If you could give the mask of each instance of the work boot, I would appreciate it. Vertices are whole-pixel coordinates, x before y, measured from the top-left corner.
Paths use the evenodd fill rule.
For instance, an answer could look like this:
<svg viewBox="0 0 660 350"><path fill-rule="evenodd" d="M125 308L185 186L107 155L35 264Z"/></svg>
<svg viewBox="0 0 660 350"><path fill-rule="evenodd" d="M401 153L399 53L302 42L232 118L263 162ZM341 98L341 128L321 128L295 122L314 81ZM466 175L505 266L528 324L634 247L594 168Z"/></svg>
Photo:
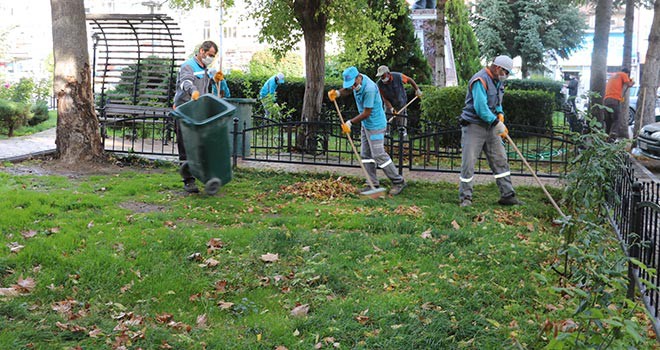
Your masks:
<svg viewBox="0 0 660 350"><path fill-rule="evenodd" d="M394 195L396 195L400 194L403 189L404 188L408 185L407 184L405 181L397 184L393 184L389 192L389 194Z"/></svg>
<svg viewBox="0 0 660 350"><path fill-rule="evenodd" d="M459 207L467 207L472 205L472 203L471 199L466 198L462 200L459 205L461 206Z"/></svg>
<svg viewBox="0 0 660 350"><path fill-rule="evenodd" d="M505 197L501 197L498 201L498 204L503 205L519 205L524 204L524 203L516 198L515 194Z"/></svg>
<svg viewBox="0 0 660 350"><path fill-rule="evenodd" d="M199 190L197 186L196 187L195 179L193 178L188 178L183 180L184 182L184 190L189 193L199 193Z"/></svg>

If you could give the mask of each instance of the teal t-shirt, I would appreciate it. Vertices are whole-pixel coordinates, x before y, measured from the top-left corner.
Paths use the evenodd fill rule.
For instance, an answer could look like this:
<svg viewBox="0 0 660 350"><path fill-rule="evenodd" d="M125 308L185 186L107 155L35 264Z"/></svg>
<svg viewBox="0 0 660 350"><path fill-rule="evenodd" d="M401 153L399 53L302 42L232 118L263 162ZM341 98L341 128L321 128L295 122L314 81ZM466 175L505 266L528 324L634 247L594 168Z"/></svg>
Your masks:
<svg viewBox="0 0 660 350"><path fill-rule="evenodd" d="M383 103L377 86L370 78L363 74L362 75L362 88L358 91L353 91L359 113L363 112L365 108L371 108L372 110L370 116L362 121L362 126L369 130L374 130L385 129L387 125L387 121L383 107Z"/></svg>

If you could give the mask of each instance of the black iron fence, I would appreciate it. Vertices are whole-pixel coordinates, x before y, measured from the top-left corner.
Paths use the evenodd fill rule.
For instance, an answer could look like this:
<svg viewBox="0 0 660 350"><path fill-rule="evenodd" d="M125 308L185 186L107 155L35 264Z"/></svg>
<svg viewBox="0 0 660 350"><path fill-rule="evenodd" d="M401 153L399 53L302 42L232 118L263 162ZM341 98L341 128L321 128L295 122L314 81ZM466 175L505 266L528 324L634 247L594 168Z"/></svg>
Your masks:
<svg viewBox="0 0 660 350"><path fill-rule="evenodd" d="M630 158L615 176L614 189L617 195L609 197L609 205L611 209L611 220L627 255L641 262L641 266L633 263L629 264L630 287L628 293L629 298L634 297L635 284L639 288L644 304L654 318L654 326L657 335L660 330L660 281L656 272L660 267L660 183L650 181L642 183L635 175L635 169Z"/></svg>
<svg viewBox="0 0 660 350"><path fill-rule="evenodd" d="M234 165L238 158L254 161L333 166L338 167L359 167L359 162L335 117L325 117L318 121L277 120L263 116L237 116L230 134L232 138ZM446 126L436 123L420 120L407 128L407 136L390 122L385 141L386 149L401 172L404 168L413 171L444 172L459 173L461 164L461 130L459 126ZM156 155L177 156L177 151L173 123L165 111L116 111L114 115L100 110L101 130L106 151ZM569 159L574 155L575 149L567 134L556 131L517 125L509 125L512 138L539 177L560 177L566 173ZM526 176L532 175L511 145L505 144L512 174ZM475 167L475 173L482 174L491 174L486 158L482 155ZM360 142L359 126L352 130L352 137L359 149Z"/></svg>

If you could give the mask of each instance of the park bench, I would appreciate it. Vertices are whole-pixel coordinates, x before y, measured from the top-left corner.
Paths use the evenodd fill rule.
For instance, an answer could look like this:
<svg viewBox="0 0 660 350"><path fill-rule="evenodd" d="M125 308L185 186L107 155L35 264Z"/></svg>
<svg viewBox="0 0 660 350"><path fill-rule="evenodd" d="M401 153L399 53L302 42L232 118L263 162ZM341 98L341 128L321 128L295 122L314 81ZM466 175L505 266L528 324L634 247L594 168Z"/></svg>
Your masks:
<svg viewBox="0 0 660 350"><path fill-rule="evenodd" d="M138 128L144 126L144 123L148 123L154 126L158 124L158 128L153 129L158 130L165 146L173 138L174 130L174 121L168 114L171 110L170 108L147 106L133 105L114 102L109 100L105 103L103 107L99 108L98 113L102 136L108 138L107 128L116 126L120 127L131 126L131 133L124 136L135 140L139 137L138 132Z"/></svg>

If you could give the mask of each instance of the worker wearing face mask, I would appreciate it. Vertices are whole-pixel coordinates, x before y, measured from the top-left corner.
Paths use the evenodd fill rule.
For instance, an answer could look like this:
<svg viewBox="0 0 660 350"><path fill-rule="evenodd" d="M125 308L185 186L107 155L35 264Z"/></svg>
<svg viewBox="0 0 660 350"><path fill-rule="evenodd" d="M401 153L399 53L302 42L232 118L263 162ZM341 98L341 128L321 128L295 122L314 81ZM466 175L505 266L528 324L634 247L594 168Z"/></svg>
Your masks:
<svg viewBox="0 0 660 350"><path fill-rule="evenodd" d="M178 73L173 108L191 100L197 100L201 94L208 93L213 81L213 76L210 76L208 69L213 62L218 51L217 45L212 41L204 41L199 48L194 56L186 61L182 64ZM180 172L183 179L185 192L194 193L199 192L192 174L186 172L182 169ZM185 161L187 158L178 120L177 118L175 127L177 136L177 143L180 161Z"/></svg>
<svg viewBox="0 0 660 350"><path fill-rule="evenodd" d="M508 136L508 130L504 123L504 113L502 107L502 101L504 93L504 82L508 77L513 68L513 60L508 56L502 55L495 58L492 64L473 75L468 84L468 89L465 101L465 106L460 117L460 124L462 128L462 160L459 189L459 196L460 206L464 207L472 205L474 168L482 151L484 151L496 181L500 194L499 205L514 205L522 203L516 198L511 180L507 156L502 140Z"/></svg>
<svg viewBox="0 0 660 350"><path fill-rule="evenodd" d="M389 114L388 119L395 116L395 126L402 129L402 138L406 139L408 126L407 109L402 109L408 102L404 84L410 84L415 91L416 96L421 97L422 93L415 81L411 78L402 73L396 72L390 72L389 67L383 65L378 68L376 75L378 79L377 84L382 98L385 105L385 111Z"/></svg>
<svg viewBox="0 0 660 350"><path fill-rule="evenodd" d="M327 95L332 102L339 97L353 94L359 114L352 118L347 120L341 126L342 132L349 134L353 124L359 124L361 133L360 158L373 185L378 188L380 184L377 174L377 168L381 168L392 183L389 193L394 196L401 193L406 184L403 176L399 174L397 168L383 146L387 122L383 108L382 100L375 83L368 77L358 71L356 67L349 67L342 72L343 88L338 90L330 90ZM360 191L362 193L371 190L370 186Z"/></svg>

